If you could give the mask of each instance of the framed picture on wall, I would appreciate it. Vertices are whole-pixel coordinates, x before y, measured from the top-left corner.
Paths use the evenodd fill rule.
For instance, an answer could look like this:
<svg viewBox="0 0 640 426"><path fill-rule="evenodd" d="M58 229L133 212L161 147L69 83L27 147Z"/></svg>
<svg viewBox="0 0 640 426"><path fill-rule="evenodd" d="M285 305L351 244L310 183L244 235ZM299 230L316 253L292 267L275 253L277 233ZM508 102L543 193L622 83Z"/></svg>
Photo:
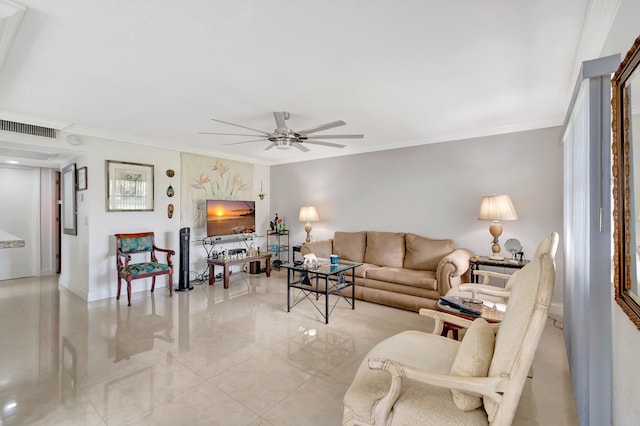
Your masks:
<svg viewBox="0 0 640 426"><path fill-rule="evenodd" d="M82 167L78 169L77 170L77 188L79 191L82 190L86 190L87 188L87 167Z"/></svg>
<svg viewBox="0 0 640 426"><path fill-rule="evenodd" d="M77 235L76 194L76 163L68 165L62 169L62 217L63 233L70 235Z"/></svg>
<svg viewBox="0 0 640 426"><path fill-rule="evenodd" d="M154 166L152 165L106 160L107 181L107 192L106 207L107 211L154 211Z"/></svg>

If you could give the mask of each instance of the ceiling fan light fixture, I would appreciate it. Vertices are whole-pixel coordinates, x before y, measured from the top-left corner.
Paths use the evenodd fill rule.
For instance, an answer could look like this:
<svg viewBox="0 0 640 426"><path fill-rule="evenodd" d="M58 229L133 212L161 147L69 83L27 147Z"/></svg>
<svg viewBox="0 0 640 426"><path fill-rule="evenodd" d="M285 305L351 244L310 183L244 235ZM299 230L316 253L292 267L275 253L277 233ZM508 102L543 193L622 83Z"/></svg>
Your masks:
<svg viewBox="0 0 640 426"><path fill-rule="evenodd" d="M361 134L353 135L334 134L325 136L316 133L326 130L345 125L344 121L340 120L318 126L296 131L289 129L285 123L290 117L289 112L273 112L277 127L273 132L268 132L240 125L217 119L211 119L211 120L228 125L234 126L253 131L258 133L257 135L224 133L210 132L199 132L204 134L244 136L253 136L261 138L251 140L224 144L231 145L242 144L252 142L268 140L271 144L263 150L269 150L275 147L282 150L286 150L292 147L304 152L309 152L307 144L318 145L322 145L337 148L344 148L344 145L324 141L321 139L361 139L365 136Z"/></svg>
<svg viewBox="0 0 640 426"><path fill-rule="evenodd" d="M274 145L277 149L285 150L290 148L291 146L291 140L292 139L287 136L283 135L283 136L274 137L269 139Z"/></svg>

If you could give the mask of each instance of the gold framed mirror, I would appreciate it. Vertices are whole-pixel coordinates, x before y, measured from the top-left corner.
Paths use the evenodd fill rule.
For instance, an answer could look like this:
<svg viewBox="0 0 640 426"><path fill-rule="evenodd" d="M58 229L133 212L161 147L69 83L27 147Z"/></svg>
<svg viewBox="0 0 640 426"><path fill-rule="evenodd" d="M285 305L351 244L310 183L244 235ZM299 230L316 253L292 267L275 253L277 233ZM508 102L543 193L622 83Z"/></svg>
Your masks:
<svg viewBox="0 0 640 426"><path fill-rule="evenodd" d="M640 37L638 37L622 62L612 79L612 128L613 132L612 157L613 186L614 256L614 284L616 301L640 330L640 293L639 289L640 259L640 54Z"/></svg>

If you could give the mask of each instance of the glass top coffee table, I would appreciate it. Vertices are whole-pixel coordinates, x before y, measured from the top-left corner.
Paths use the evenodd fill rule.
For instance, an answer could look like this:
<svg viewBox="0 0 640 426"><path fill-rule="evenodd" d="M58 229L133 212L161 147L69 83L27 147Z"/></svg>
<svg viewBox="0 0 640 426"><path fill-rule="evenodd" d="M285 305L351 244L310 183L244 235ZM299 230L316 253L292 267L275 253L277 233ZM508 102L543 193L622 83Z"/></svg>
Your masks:
<svg viewBox="0 0 640 426"><path fill-rule="evenodd" d="M301 265L295 265L291 263L285 263L280 266L287 269L287 312L303 300L308 299L325 319L325 324L329 323L329 316L340 299L346 300L353 310L355 307L355 268L363 264L358 262L341 261L336 265L332 265L328 259L318 259L319 265L316 269L306 269ZM317 302L322 294L325 298L324 313L318 306ZM338 297L329 311L329 297L332 293ZM344 289L352 288L350 297L345 296ZM295 294L293 301L291 295L293 290Z"/></svg>

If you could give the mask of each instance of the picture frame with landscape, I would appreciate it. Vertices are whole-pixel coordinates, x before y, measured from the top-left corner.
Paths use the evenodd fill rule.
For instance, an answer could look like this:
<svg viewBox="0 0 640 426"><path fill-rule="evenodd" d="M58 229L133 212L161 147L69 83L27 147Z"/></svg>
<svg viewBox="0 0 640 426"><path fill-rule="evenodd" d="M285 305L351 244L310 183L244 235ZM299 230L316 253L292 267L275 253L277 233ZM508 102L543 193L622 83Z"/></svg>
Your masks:
<svg viewBox="0 0 640 426"><path fill-rule="evenodd" d="M106 165L107 176L106 183L107 185L106 210L110 212L135 211L154 211L154 166L146 164L107 160Z"/></svg>

